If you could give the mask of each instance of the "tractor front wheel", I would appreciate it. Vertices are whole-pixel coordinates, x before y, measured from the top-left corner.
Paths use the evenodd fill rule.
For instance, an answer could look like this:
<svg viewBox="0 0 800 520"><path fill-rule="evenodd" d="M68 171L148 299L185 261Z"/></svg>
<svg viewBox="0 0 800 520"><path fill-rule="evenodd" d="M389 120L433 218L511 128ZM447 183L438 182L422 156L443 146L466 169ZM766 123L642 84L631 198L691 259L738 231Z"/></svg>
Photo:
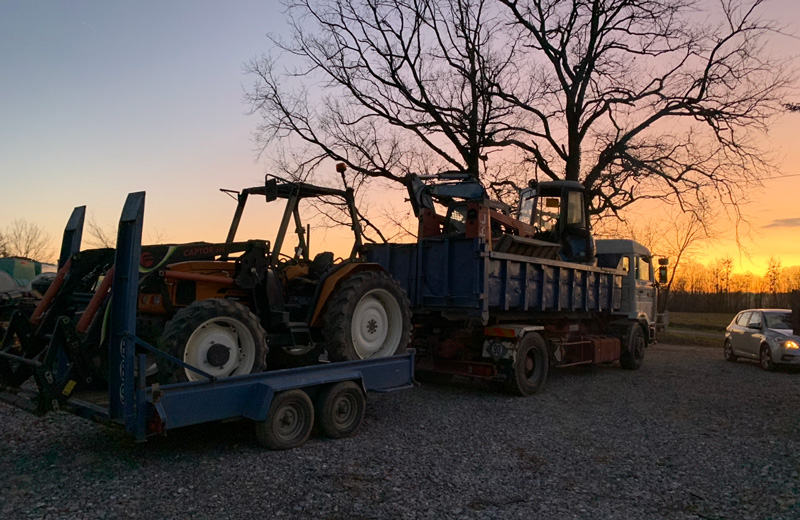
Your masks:
<svg viewBox="0 0 800 520"><path fill-rule="evenodd" d="M161 341L163 348L172 355L214 377L221 378L264 371L266 364L266 355L267 351L266 334L257 317L246 307L233 301L224 299L210 299L195 302L177 312L172 320L167 323ZM175 374L178 381L205 381L206 377L188 368L180 367ZM162 370L163 362L159 368L159 376Z"/></svg>
<svg viewBox="0 0 800 520"><path fill-rule="evenodd" d="M405 353L410 336L411 326L410 304L401 286L386 273L382 271L364 271L355 274L340 283L328 302L324 319L325 323L323 332L325 337L329 361L341 361L386 357Z"/></svg>

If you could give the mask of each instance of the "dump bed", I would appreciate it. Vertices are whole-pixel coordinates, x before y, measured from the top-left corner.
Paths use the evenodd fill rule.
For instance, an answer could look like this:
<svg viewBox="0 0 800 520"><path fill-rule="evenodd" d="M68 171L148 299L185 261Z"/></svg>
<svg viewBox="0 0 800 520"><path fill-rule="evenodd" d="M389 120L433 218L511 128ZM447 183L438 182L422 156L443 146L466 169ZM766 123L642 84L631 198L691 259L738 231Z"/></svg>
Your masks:
<svg viewBox="0 0 800 520"><path fill-rule="evenodd" d="M489 251L486 242L477 238L426 238L414 244L383 244L371 246L366 255L368 261L380 264L403 286L408 295L415 313L432 312L442 310L465 313L470 316L481 317L485 324L491 314L524 312L533 314L542 312L565 311L614 311L620 309L622 292L622 273L616 270L529 256Z"/></svg>

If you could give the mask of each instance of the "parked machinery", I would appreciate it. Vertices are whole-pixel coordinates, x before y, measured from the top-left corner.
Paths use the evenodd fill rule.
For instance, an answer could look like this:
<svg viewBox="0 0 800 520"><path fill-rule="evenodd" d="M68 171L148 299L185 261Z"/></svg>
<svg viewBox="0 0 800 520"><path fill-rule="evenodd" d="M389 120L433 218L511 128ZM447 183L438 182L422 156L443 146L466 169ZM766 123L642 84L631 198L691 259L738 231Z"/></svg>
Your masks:
<svg viewBox="0 0 800 520"><path fill-rule="evenodd" d="M408 186L413 209L419 220L418 239L415 244L388 244L369 246L367 260L382 265L403 287L411 300L414 330L412 344L417 350L417 370L467 376L504 382L512 393L527 395L542 390L550 367L620 362L623 368L634 370L641 366L646 346L655 342L654 310L657 294L650 254L644 247L630 240L596 241L591 236L583 187L577 182L562 181L535 183L521 192L519 208L513 217L507 205L490 200L480 183L468 175L410 176Z"/></svg>
<svg viewBox="0 0 800 520"><path fill-rule="evenodd" d="M379 265L358 258L364 243L352 189L340 190L266 176L265 185L234 192L238 203L225 243L196 243L143 246L141 252L136 296L138 337L170 356L152 355L146 369L151 380L162 382L215 379L275 369L315 364L324 351L329 362L373 358L404 354L411 332L409 303L400 285ZM66 229L58 273L35 309L14 313L0 344L0 384L18 386L30 377L32 369L19 359L37 359L57 337L69 344L83 385L94 385L108 380L109 360L107 344L112 284L115 276L115 249L79 250L85 207L75 209ZM354 238L349 257L336 259L329 250L310 257L307 230L301 222L300 203L310 198L319 204L332 203L346 210ZM255 196L263 196L267 202L281 201L286 204L275 239L234 242L246 203ZM290 225L294 223L297 245L292 255L282 253Z"/></svg>
<svg viewBox="0 0 800 520"><path fill-rule="evenodd" d="M373 347L371 358L262 372L254 353L265 351L264 339L269 336L257 315L258 292L268 290L257 275L270 272L270 268L245 270L265 257L263 242L170 246L165 253L157 248L141 248L145 193L129 193L120 221L117 248L79 252L84 211L77 207L65 231L59 273L34 312L15 311L6 334L0 334L0 401L40 415L60 409L109 425L120 426L138 440L176 428L213 421L244 419L253 421L257 440L270 449L288 449L304 444L316 423L321 433L333 439L355 434L364 417L367 391L391 392L413 386L413 353L380 357L389 335L375 313L395 290L391 285L372 286L359 299L357 289L369 286L362 275L358 286L348 288L357 305L367 304L366 319L350 323L353 337L364 320L377 336L366 347ZM186 343L177 358L147 342L137 328L151 318L155 292L144 292L161 285L168 322L162 340L183 332ZM330 290L333 296L358 274L373 276L369 268L344 277ZM157 360L168 360L179 369L178 378L191 380L162 382L174 373ZM196 261L200 266L179 269L173 266ZM239 281L243 273L258 280L249 284ZM177 286L176 281L191 281L193 286ZM234 260L201 258L211 254ZM317 285L325 285L323 272ZM151 367L159 369L148 377ZM22 385L31 376L34 382ZM189 293L196 297L182 300ZM400 341L395 352L405 345Z"/></svg>

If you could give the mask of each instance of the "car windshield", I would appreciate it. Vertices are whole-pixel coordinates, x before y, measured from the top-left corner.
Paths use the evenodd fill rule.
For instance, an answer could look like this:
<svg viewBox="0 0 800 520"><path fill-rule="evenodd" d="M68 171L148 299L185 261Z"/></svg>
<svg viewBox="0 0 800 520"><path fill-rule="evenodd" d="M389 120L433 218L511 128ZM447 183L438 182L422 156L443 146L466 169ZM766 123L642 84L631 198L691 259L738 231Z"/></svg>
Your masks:
<svg viewBox="0 0 800 520"><path fill-rule="evenodd" d="M792 329L791 318L791 313L787 312L765 312L764 314L767 328L784 329Z"/></svg>

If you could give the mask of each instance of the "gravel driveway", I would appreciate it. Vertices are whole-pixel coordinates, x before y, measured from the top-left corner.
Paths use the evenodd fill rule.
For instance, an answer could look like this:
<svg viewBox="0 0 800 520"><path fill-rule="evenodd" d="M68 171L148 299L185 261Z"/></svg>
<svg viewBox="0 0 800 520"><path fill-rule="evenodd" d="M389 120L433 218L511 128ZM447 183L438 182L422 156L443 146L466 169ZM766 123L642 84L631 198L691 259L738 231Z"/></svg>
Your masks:
<svg viewBox="0 0 800 520"><path fill-rule="evenodd" d="M554 371L544 393L528 398L509 397L476 384L424 385L411 391L370 397L365 425L356 437L332 442L314 436L302 449L271 453L258 446L250 425L244 422L182 429L138 446L121 433L61 413L38 419L0 403L0 518L327 518L331 519L560 518L800 518L800 372L767 373L747 361L733 364L722 361L722 350L661 345L648 350L643 369L631 373L614 366Z"/></svg>

